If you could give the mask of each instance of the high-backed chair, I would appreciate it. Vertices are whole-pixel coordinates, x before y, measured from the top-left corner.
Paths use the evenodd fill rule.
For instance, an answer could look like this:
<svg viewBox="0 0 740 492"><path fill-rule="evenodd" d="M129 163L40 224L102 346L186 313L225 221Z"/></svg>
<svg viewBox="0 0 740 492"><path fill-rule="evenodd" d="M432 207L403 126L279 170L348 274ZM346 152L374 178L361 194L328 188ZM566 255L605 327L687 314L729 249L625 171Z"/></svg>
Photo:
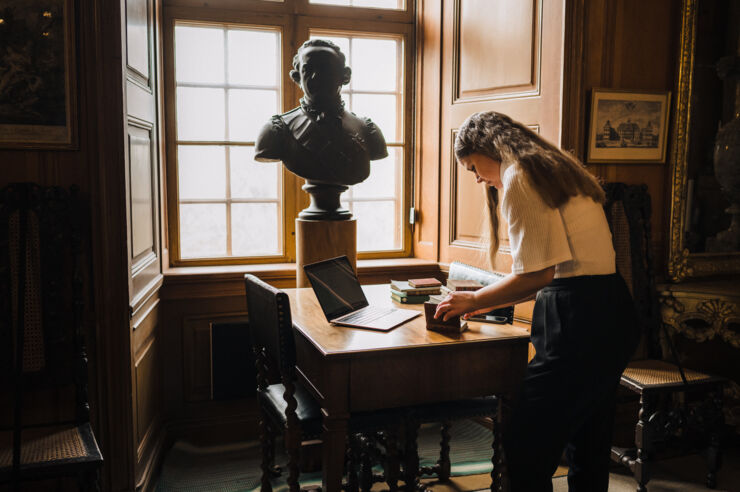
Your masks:
<svg viewBox="0 0 740 492"><path fill-rule="evenodd" d="M286 293L248 274L245 279L249 325L257 367L258 396L261 416L260 422L262 453L262 490L272 490L270 478L280 473L274 468L274 436L283 434L289 461L287 481L291 491L299 491L299 454L302 441L322 438L322 419L320 406L313 396L301 385L295 382L296 354L289 299ZM348 467L349 472L347 488L369 490L373 481L385 478L372 476L371 450L375 447L375 432L396 426L401 420L400 412L390 410L351 415L349 420ZM363 464L359 481L356 475L358 464Z"/></svg>
<svg viewBox="0 0 740 492"><path fill-rule="evenodd" d="M650 460L654 459L661 448L679 445L679 438L699 438L705 442L698 443L705 448L708 466L707 485L713 489L716 484L716 472L719 465L719 435L722 425L721 396L724 379L682 367L668 334L661 323L654 280L650 236L650 198L645 185L628 185L621 183L608 183L605 187L607 198L604 208L611 229L618 271L625 280L634 301L643 337L637 356L626 368L621 378L621 386L640 395L640 409L635 431L635 447L630 449L612 447L612 459L629 467L638 483L637 491L647 492L646 484L650 479ZM667 351L666 358L662 354L660 332L665 335L662 339Z"/></svg>
<svg viewBox="0 0 740 492"><path fill-rule="evenodd" d="M103 459L89 422L89 408L87 392L87 360L84 339L83 313L84 281L80 208L75 193L59 187L43 187L26 183L9 185L0 190L0 352L0 391L11 396L9 402L12 407L12 446L0 449L0 482L9 482L19 491L21 482L67 476L76 477L84 490L98 490L98 475ZM59 407L40 416L35 414L28 402L38 403L55 394L46 409L53 403ZM69 400L63 396L74 392L74 404L67 412L60 403ZM55 413L69 418L58 419L46 418Z"/></svg>

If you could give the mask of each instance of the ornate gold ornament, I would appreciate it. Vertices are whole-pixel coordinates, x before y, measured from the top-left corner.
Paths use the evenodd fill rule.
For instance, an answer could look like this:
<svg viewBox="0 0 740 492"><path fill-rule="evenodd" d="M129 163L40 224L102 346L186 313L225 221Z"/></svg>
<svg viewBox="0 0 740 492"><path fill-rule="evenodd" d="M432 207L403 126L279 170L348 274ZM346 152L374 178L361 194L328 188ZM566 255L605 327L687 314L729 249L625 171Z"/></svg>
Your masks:
<svg viewBox="0 0 740 492"><path fill-rule="evenodd" d="M690 278L740 273L740 252L724 253L707 253L691 254L686 247L684 238L688 217L686 200L687 188L688 151L690 140L690 122L692 110L692 100L694 61L696 41L696 23L697 11L696 0L684 0L683 7L678 79L675 101L672 136L674 144L671 154L671 204L669 230L669 257L667 263L668 277L674 282L680 282Z"/></svg>

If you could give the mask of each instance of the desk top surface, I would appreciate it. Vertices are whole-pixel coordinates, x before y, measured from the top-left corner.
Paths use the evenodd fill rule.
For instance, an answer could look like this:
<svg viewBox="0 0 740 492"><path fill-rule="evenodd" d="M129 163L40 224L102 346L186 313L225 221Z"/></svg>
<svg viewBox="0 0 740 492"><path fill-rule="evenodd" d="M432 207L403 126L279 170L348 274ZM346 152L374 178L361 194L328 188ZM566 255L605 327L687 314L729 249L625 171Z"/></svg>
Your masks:
<svg viewBox="0 0 740 492"><path fill-rule="evenodd" d="M468 321L468 329L460 334L445 334L427 330L423 312L423 304L404 305L391 300L389 284L362 286L370 305L384 305L420 311L421 315L387 332L332 325L327 321L312 288L284 289L290 299L292 320L295 327L307 338L326 356L346 356L359 353L371 353L379 351L410 349L425 349L454 344L469 343L528 343L529 333L525 325L515 321L514 325L501 325Z"/></svg>

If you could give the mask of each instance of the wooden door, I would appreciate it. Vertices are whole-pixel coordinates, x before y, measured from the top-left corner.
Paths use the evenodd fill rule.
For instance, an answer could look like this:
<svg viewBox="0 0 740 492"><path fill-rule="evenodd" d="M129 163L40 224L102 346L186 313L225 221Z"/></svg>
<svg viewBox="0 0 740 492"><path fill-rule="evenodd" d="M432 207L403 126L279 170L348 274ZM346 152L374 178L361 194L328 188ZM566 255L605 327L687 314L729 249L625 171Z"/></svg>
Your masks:
<svg viewBox="0 0 740 492"><path fill-rule="evenodd" d="M444 0L442 4L440 133L439 138L439 259L443 264L456 260L488 268L485 235L487 228L483 185L476 184L474 176L456 163L453 153L453 145L456 129L471 113L492 110L504 113L529 126L556 144L560 142L563 42L563 21L565 0ZM506 235L506 224L501 225L502 242L495 269L508 273L511 263Z"/></svg>
<svg viewBox="0 0 740 492"><path fill-rule="evenodd" d="M160 0L125 0L125 29L124 60L125 86L124 97L126 112L125 121L127 241L129 274L129 300L131 343L132 411L133 420L132 433L136 482L137 488L146 486L151 477L152 467L150 462L156 457L159 447L161 404L161 356L159 346L159 289L162 283L160 200L161 145L160 130L160 92L158 52Z"/></svg>

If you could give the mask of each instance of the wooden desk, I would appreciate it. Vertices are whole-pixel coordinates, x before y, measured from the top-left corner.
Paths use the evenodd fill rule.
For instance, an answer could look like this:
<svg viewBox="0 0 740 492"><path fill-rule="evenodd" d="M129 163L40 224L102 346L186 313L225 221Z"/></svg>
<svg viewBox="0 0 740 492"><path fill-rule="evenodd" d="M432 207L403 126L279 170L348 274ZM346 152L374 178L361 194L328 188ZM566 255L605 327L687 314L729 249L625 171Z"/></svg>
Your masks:
<svg viewBox="0 0 740 492"><path fill-rule="evenodd" d="M517 389L526 369L529 334L523 326L501 325L469 322L468 331L458 335L448 335L427 331L423 315L388 332L382 332L329 325L311 288L286 289L290 299L293 324L296 330L297 371L299 379L316 397L321 404L323 415L323 491L339 491L341 486L348 418L351 412L365 411L496 394L514 393ZM391 305L423 311L423 305L399 305L390 300L389 285L363 286L371 305Z"/></svg>

